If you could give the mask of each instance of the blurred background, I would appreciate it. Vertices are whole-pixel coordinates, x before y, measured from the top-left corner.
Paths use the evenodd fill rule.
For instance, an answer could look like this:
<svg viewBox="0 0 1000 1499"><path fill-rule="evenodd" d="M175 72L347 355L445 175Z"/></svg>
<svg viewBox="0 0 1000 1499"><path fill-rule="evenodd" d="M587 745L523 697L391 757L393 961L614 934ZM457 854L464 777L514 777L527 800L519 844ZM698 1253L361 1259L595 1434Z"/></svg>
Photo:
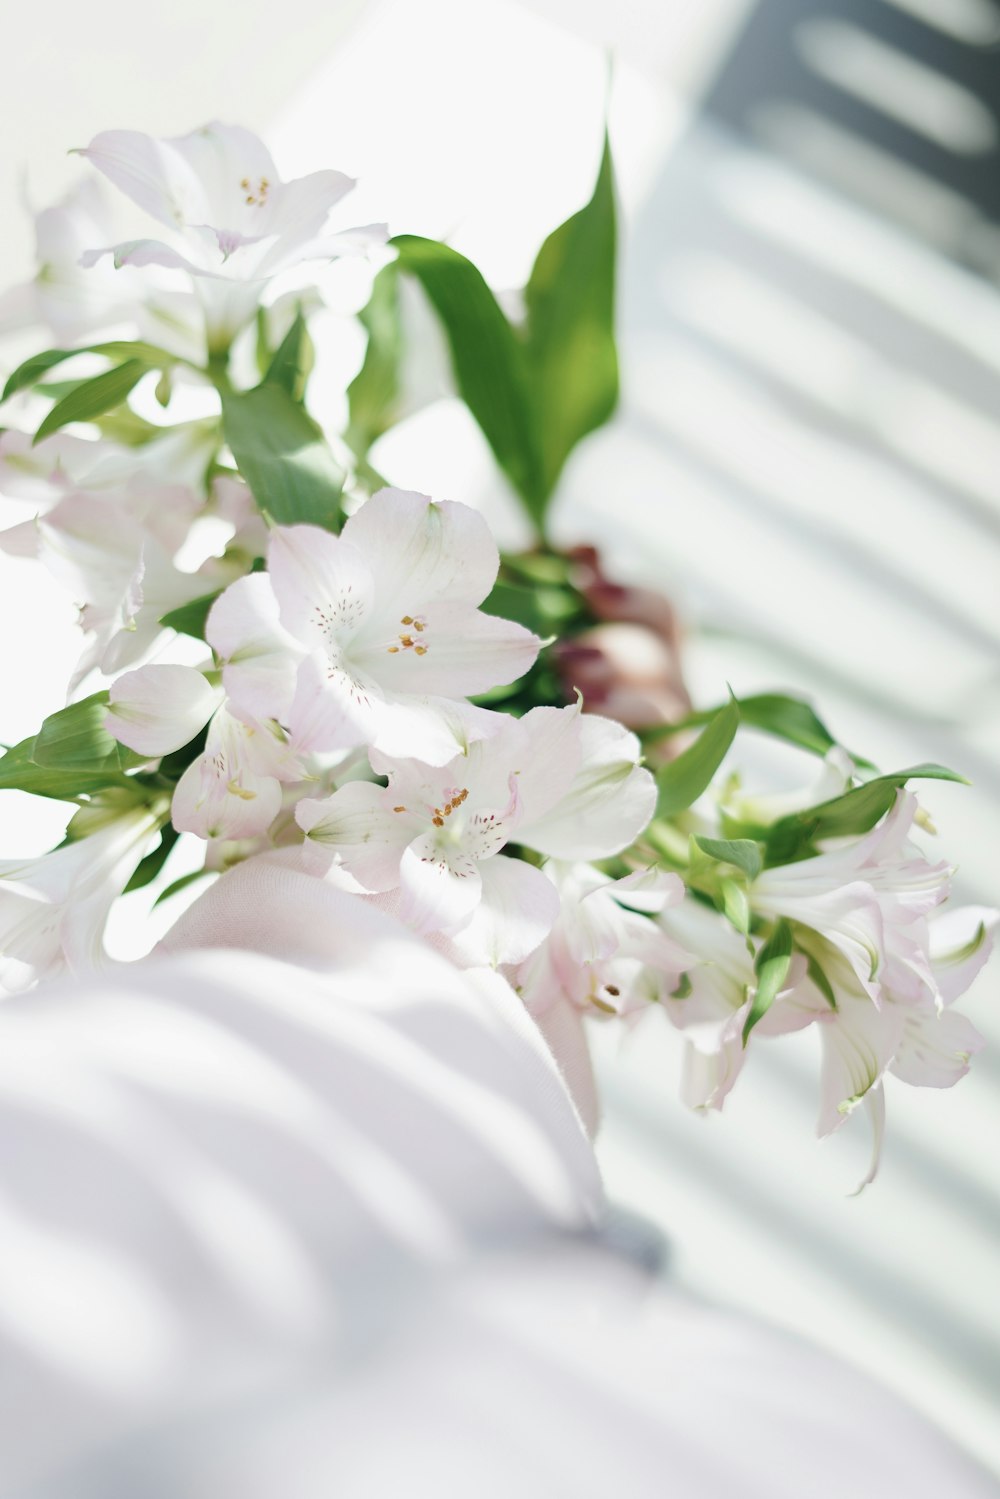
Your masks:
<svg viewBox="0 0 1000 1499"><path fill-rule="evenodd" d="M625 395L616 421L577 448L560 484L553 531L561 541L597 541L616 575L666 590L686 624L686 669L696 702L772 688L811 695L834 733L887 769L937 759L969 775L973 790L931 782L923 798L956 864L956 901L1000 904L1000 296L1000 4L985 0L464 0L217 0L158 8L55 0L5 17L8 66L0 102L0 189L6 206L0 286L32 274L32 227L18 199L43 207L81 173L67 150L114 126L175 135L217 116L265 134L284 177L331 165L360 178L351 220L449 239L499 288L523 285L541 239L589 196L599 155L611 55L610 124L623 210L619 330ZM623 1045L609 1030L596 1035L607 1105L600 1150L612 1198L652 1218L667 1237L674 1282L794 1329L875 1373L999 1472L1000 1301L995 1281L1000 1232L1000 1026L995 959L963 1005L992 1044L953 1094L888 1086L888 1136L880 1181L859 1200L846 1199L868 1152L861 1119L820 1148L812 1136L818 1060L809 1035L761 1050L719 1118L689 1117L677 1102L678 1040L652 1018ZM68 603L45 574L0 555L0 740L16 743L58 706L79 648ZM372 457L393 483L482 506L507 544L520 539L517 511L466 408L446 398L388 433ZM365 343L350 314L366 300L369 272L360 267L339 278L318 377L333 428ZM4 792L0 812L4 856L41 852L60 837L66 810ZM167 903L156 926L145 890L123 902L110 940L118 956L140 955L180 909ZM775 775L773 752L739 742L748 781ZM28 351L14 341L0 349L3 373Z"/></svg>

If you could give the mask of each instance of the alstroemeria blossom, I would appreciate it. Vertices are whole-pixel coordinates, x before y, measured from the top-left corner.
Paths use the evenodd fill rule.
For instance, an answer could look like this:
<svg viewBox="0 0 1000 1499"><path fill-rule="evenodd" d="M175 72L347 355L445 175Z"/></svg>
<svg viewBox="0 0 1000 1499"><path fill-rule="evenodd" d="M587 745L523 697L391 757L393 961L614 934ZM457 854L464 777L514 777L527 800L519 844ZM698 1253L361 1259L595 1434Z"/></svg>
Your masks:
<svg viewBox="0 0 1000 1499"><path fill-rule="evenodd" d="M907 837L918 806L913 796L901 790L890 813L866 835L803 861L766 870L754 880L749 891L752 911L769 919L783 916L817 932L849 961L864 992L877 1001L884 982L890 982L898 992L908 988L915 1000L923 990L934 993L934 982L924 947L922 921L947 897L951 871L946 863L930 864Z"/></svg>
<svg viewBox="0 0 1000 1499"><path fill-rule="evenodd" d="M226 691L241 711L260 718L279 714L302 749L333 750L369 745L389 755L412 757L439 766L494 727L498 717L465 703L465 696L516 680L534 662L541 642L523 627L477 609L496 579L499 552L482 517L466 506L384 488L347 521L339 537L309 525L275 529L269 548L267 573L242 580L222 595L209 616L207 638L223 662Z"/></svg>
<svg viewBox="0 0 1000 1499"><path fill-rule="evenodd" d="M386 226L373 225L335 235L321 235L331 210L354 187L354 180L332 169L283 183L264 144L247 129L214 122L186 135L161 141L136 131L113 130L101 133L80 153L138 205L169 230L169 240L139 239L86 252L81 263L89 267L109 253L117 266L160 266L184 270L193 275L205 310L210 345L225 346L254 313L264 283L276 273L304 259L330 259L385 242Z"/></svg>
<svg viewBox="0 0 1000 1499"><path fill-rule="evenodd" d="M97 819L101 824L90 835L80 836L37 859L0 861L0 988L14 993L66 969L78 975L98 968L104 959L103 934L111 907L145 854L162 819L150 806L134 805L102 821L99 806L86 807L73 821Z"/></svg>
<svg viewBox="0 0 1000 1499"><path fill-rule="evenodd" d="M224 703L210 720L205 751L188 766L175 788L172 806L172 822L178 831L190 831L205 839L240 840L265 833L282 807L282 782L301 780L304 774L300 759L276 723L247 722L234 716Z"/></svg>
<svg viewBox="0 0 1000 1499"><path fill-rule="evenodd" d="M302 801L296 816L306 835L307 858L318 872L337 864L367 892L399 891L399 915L419 931L448 934L462 961L508 963L522 961L547 935L560 911L556 887L534 866L500 852L512 841L543 853L576 845L581 858L608 856L623 849L648 822L655 800L655 786L649 773L637 765L638 743L624 729L605 720L583 718L576 709L536 708L519 720L501 717L497 732L438 770L417 761L392 761L372 753L373 770L388 777L388 788L357 782L343 787L326 801ZM584 745L596 743L597 776L585 756Z"/></svg>

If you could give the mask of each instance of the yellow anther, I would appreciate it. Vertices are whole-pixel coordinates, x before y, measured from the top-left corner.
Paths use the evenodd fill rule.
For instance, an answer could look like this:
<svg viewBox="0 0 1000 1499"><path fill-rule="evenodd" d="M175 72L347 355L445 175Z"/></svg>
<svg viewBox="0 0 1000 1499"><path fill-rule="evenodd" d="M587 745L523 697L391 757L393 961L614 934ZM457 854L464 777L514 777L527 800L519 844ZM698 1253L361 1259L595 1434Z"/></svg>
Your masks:
<svg viewBox="0 0 1000 1499"><path fill-rule="evenodd" d="M415 654L422 656L427 653L427 647L420 645L414 646Z"/></svg>
<svg viewBox="0 0 1000 1499"><path fill-rule="evenodd" d="M426 627L425 623L419 620L414 620L413 623L414 627L418 632L422 632ZM404 623L410 623L409 619L404 621Z"/></svg>
<svg viewBox="0 0 1000 1499"><path fill-rule="evenodd" d="M245 190L248 190L250 186L249 178L244 177L244 178L240 180L240 187Z"/></svg>
<svg viewBox="0 0 1000 1499"><path fill-rule="evenodd" d="M403 616L400 622L405 626L411 626L414 622L412 616Z"/></svg>
<svg viewBox="0 0 1000 1499"><path fill-rule="evenodd" d="M387 653L399 653L399 646L391 646L387 648Z"/></svg>
<svg viewBox="0 0 1000 1499"><path fill-rule="evenodd" d="M407 810L405 806L395 806L392 810L396 813L402 813Z"/></svg>
<svg viewBox="0 0 1000 1499"><path fill-rule="evenodd" d="M400 635L399 639L403 647L408 649L412 647L414 642L411 636L407 635Z"/></svg>
<svg viewBox="0 0 1000 1499"><path fill-rule="evenodd" d="M444 824L443 818L439 816L435 816L432 820L433 825L441 828Z"/></svg>

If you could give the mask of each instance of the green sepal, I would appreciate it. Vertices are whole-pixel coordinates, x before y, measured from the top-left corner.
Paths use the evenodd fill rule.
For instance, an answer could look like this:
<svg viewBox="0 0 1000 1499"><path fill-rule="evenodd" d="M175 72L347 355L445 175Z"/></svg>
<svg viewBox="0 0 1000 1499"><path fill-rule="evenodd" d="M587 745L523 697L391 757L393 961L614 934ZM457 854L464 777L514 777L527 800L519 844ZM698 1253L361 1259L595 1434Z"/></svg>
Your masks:
<svg viewBox="0 0 1000 1499"><path fill-rule="evenodd" d="M101 691L56 712L45 719L33 743L31 757L36 765L64 772L79 772L85 775L104 775L124 777L125 771L147 763L150 757L137 754L116 740L104 726L109 696L108 691Z"/></svg>
<svg viewBox="0 0 1000 1499"><path fill-rule="evenodd" d="M759 950L754 964L757 979L755 995L743 1029L742 1038L745 1047L753 1029L768 1011L787 979L793 948L791 927L783 917L777 923L771 935Z"/></svg>
<svg viewBox="0 0 1000 1499"><path fill-rule="evenodd" d="M719 881L719 899L722 912L738 932L745 937L749 935L751 910L747 891L743 883L731 877L723 876Z"/></svg>
<svg viewBox="0 0 1000 1499"><path fill-rule="evenodd" d="M706 790L730 747L740 722L740 706L734 698L713 715L697 740L675 759L660 770L657 776L659 791L656 816L671 817L685 810Z"/></svg>
<svg viewBox="0 0 1000 1499"><path fill-rule="evenodd" d="M129 786L130 782L120 771L94 772L86 773L80 770L63 770L57 767L40 766L31 759L35 735L8 749L0 759L0 790L14 790L58 800L70 801L113 787Z"/></svg>
<svg viewBox="0 0 1000 1499"><path fill-rule="evenodd" d="M224 394L222 404L224 437L258 504L278 525L309 523L331 530L337 530L344 476L335 461L320 427L281 384L265 382L250 391Z"/></svg>

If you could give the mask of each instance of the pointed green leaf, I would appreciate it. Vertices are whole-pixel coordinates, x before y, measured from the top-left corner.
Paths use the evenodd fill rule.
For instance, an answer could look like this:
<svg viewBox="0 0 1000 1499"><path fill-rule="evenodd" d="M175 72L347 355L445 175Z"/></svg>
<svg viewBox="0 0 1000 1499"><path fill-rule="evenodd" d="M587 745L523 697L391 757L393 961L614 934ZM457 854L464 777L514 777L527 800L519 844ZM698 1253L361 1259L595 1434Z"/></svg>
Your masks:
<svg viewBox="0 0 1000 1499"><path fill-rule="evenodd" d="M398 252L399 271L417 277L442 323L448 341L457 387L488 441L497 460L536 521L542 517L546 497L537 426L525 364L524 349L478 269L460 253L436 241L413 236L399 236L391 242Z"/></svg>
<svg viewBox="0 0 1000 1499"><path fill-rule="evenodd" d="M72 422L92 420L122 404L140 379L148 372L149 366L140 359L131 359L118 366L80 384L55 404L41 423L32 442L36 443Z"/></svg>
<svg viewBox="0 0 1000 1499"><path fill-rule="evenodd" d="M757 980L754 998L743 1029L743 1043L745 1047L753 1029L766 1013L785 984L791 962L792 946L791 928L786 920L780 919L772 934L759 950L755 963L755 969Z"/></svg>
<svg viewBox="0 0 1000 1499"><path fill-rule="evenodd" d="M734 698L713 716L697 740L679 756L660 770L657 777L659 788L657 817L671 817L687 809L707 788L730 747L740 721L740 708Z"/></svg>
<svg viewBox="0 0 1000 1499"><path fill-rule="evenodd" d="M381 269L374 279L370 301L358 316L368 334L368 345L361 369L348 388L349 420L346 441L359 458L365 458L374 442L399 419L400 367L403 356L397 262Z"/></svg>
<svg viewBox="0 0 1000 1499"><path fill-rule="evenodd" d="M193 883L214 873L214 871L203 868L188 873L178 878L159 894L154 902L154 908Z"/></svg>
<svg viewBox="0 0 1000 1499"><path fill-rule="evenodd" d="M9 377L0 401L5 401L14 394L37 383L50 369L67 360L84 353L93 353L102 355L118 364L127 360L138 360L147 368L166 368L176 362L176 356L145 341L112 341L73 349L55 349L36 354L17 367Z"/></svg>
<svg viewBox="0 0 1000 1499"><path fill-rule="evenodd" d="M936 779L968 784L965 778L943 766L925 763L894 773L879 776L824 803L780 819L769 828L761 831L761 837L766 841L769 864L792 862L819 839L863 834L871 829L892 807L899 789L911 779Z"/></svg>
<svg viewBox="0 0 1000 1499"><path fill-rule="evenodd" d="M343 476L317 423L280 383L264 383L248 392L227 394L223 399L223 431L230 449L260 508L282 526L305 522L335 530L339 520Z"/></svg>
<svg viewBox="0 0 1000 1499"><path fill-rule="evenodd" d="M551 234L540 249L526 288L526 363L540 440L543 499L550 497L568 455L580 439L607 421L616 407L618 395L618 369L614 330L616 227L613 175L609 141L605 138L599 174L591 200Z"/></svg>
<svg viewBox="0 0 1000 1499"><path fill-rule="evenodd" d="M264 384L275 384L281 386L295 402L301 403L304 398L307 381L314 365L315 349L304 318L300 310L268 366L264 379Z"/></svg>
<svg viewBox="0 0 1000 1499"><path fill-rule="evenodd" d="M760 845L751 839L719 840L696 835L695 841L702 850L716 860L729 863L741 869L750 881L754 880L763 867L763 858Z"/></svg>
<svg viewBox="0 0 1000 1499"><path fill-rule="evenodd" d="M809 704L803 700L784 694L766 693L740 698L741 722L748 727L770 735L820 756L824 755L838 743ZM675 723L643 731L643 738L659 739L707 722L718 712L718 707L692 713ZM864 769L874 769L873 763L858 755L850 755L856 765Z"/></svg>

